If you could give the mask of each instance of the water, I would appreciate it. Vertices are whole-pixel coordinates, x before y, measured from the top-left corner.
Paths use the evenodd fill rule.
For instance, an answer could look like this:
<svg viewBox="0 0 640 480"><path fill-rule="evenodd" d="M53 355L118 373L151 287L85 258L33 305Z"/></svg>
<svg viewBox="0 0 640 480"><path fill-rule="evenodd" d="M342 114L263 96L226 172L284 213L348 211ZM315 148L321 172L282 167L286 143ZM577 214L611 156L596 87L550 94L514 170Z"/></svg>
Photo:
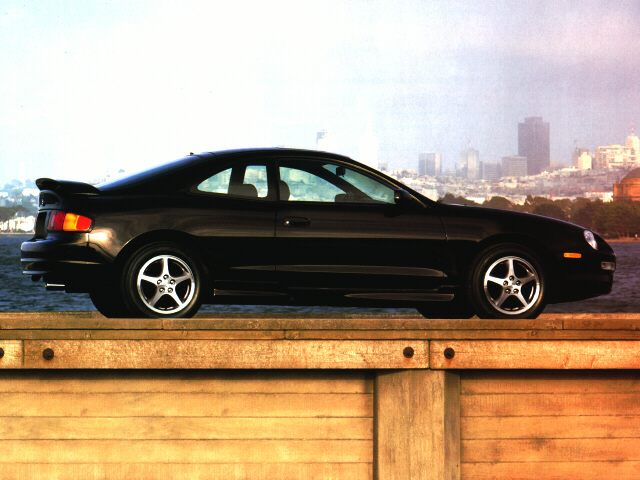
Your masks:
<svg viewBox="0 0 640 480"><path fill-rule="evenodd" d="M0 235L0 311L80 311L95 310L87 294L67 294L63 292L46 292L42 282L32 282L29 276L22 275L20 264L20 244L30 237L26 235ZM640 283L640 242L636 243L617 243L612 245L617 256L617 267L612 294L583 301L552 305L548 306L545 312L640 312L640 295L637 295L637 288ZM204 305L200 311L224 314L265 314L314 315L392 314L411 315L416 314L415 309L383 309L308 307Z"/></svg>

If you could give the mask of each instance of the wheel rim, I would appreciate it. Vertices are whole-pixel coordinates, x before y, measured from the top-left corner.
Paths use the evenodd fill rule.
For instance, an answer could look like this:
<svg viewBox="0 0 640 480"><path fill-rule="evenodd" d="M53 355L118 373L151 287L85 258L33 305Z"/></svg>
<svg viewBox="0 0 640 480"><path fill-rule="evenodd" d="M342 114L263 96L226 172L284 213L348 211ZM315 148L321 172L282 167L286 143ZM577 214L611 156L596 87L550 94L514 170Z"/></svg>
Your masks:
<svg viewBox="0 0 640 480"><path fill-rule="evenodd" d="M513 256L505 256L494 261L486 270L483 282L485 296L492 307L499 312L508 315L518 315L526 312L534 308L540 296L541 290L541 281L538 273L531 263L521 257Z"/></svg>
<svg viewBox="0 0 640 480"><path fill-rule="evenodd" d="M196 284L194 275L188 264L180 258L172 255L157 255L146 261L137 273L137 289L139 297L146 307L157 313L166 315L178 313L187 308L194 296Z"/></svg>

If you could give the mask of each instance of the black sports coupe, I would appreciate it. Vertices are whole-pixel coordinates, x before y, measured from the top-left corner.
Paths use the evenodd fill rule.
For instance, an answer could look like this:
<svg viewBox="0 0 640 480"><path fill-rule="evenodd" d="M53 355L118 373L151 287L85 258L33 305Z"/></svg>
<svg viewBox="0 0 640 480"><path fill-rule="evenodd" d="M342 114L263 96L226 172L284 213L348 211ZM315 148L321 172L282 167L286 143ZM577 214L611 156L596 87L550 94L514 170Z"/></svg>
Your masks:
<svg viewBox="0 0 640 480"><path fill-rule="evenodd" d="M340 155L314 151L278 148L233 150L198 154L114 182L97 185L41 178L36 182L41 191L35 236L21 246L23 273L46 283L47 288L89 293L98 311L109 317L188 317L194 315L202 303L393 306L415 307L426 317L534 318L550 303L582 299L610 292L616 263L612 248L599 236L579 226L539 216L499 210L442 204L431 200L378 171Z"/></svg>

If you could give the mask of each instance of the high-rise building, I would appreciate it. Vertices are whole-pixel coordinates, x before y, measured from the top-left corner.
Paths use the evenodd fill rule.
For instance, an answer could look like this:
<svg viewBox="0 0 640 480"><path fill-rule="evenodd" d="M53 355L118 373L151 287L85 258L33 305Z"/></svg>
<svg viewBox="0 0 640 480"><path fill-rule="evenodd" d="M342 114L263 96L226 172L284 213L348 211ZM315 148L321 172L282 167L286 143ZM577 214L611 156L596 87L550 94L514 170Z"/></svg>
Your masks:
<svg viewBox="0 0 640 480"><path fill-rule="evenodd" d="M483 162L482 175L483 180L493 181L498 180L501 176L501 171L500 164L496 163L491 163Z"/></svg>
<svg viewBox="0 0 640 480"><path fill-rule="evenodd" d="M423 176L440 176L442 173L442 157L440 153L423 153L419 154L418 165L418 175Z"/></svg>
<svg viewBox="0 0 640 480"><path fill-rule="evenodd" d="M473 180L481 178L481 164L479 158L479 151L472 148L469 148L461 152L461 159L460 163L461 167L461 175L468 179Z"/></svg>
<svg viewBox="0 0 640 480"><path fill-rule="evenodd" d="M573 166L579 170L588 170L593 168L593 158L588 149L581 148L576 148L573 155Z"/></svg>
<svg viewBox="0 0 640 480"><path fill-rule="evenodd" d="M524 122L518 124L518 155L528 159L528 175L535 175L548 169L550 165L550 136L549 123L543 121L542 117L527 117Z"/></svg>
<svg viewBox="0 0 640 480"><path fill-rule="evenodd" d="M521 156L508 156L502 158L502 177L520 177L528 175L528 161L527 157Z"/></svg>

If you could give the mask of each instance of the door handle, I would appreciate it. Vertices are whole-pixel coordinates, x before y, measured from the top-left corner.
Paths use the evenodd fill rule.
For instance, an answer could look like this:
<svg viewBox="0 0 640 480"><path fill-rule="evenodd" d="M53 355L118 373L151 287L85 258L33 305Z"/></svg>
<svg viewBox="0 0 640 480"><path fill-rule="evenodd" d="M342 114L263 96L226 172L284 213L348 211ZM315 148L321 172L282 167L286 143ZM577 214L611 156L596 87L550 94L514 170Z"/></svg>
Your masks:
<svg viewBox="0 0 640 480"><path fill-rule="evenodd" d="M285 217L283 220L283 225L286 227L304 227L309 226L311 222L310 222L309 218L303 217Z"/></svg>

